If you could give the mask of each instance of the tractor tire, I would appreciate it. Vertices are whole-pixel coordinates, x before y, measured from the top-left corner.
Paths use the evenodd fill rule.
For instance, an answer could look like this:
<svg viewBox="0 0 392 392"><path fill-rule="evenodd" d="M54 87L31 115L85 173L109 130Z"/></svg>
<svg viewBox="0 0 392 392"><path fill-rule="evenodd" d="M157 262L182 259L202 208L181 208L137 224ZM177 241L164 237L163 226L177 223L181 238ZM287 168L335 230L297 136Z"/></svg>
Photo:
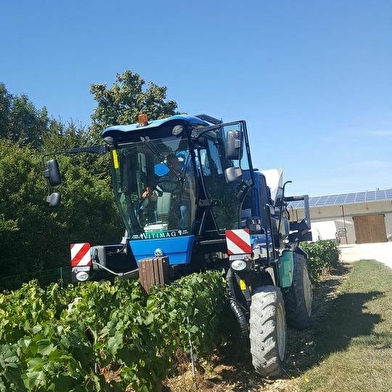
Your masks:
<svg viewBox="0 0 392 392"><path fill-rule="evenodd" d="M313 302L312 286L309 278L306 260L303 255L294 252L294 263L293 282L285 296L285 302L287 322L288 326L300 330L308 328L311 324L312 300Z"/></svg>
<svg viewBox="0 0 392 392"><path fill-rule="evenodd" d="M277 377L282 373L283 365L286 354L286 318L283 297L280 288L273 286L263 286L257 288L252 296L250 308L250 333L249 333L252 362L255 372L263 377Z"/></svg>

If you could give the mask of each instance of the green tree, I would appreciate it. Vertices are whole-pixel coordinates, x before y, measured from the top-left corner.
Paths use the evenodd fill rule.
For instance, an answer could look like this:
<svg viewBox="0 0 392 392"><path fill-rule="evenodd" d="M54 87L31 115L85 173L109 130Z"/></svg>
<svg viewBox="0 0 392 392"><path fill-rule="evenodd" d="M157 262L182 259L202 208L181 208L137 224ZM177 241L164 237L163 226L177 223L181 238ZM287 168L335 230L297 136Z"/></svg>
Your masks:
<svg viewBox="0 0 392 392"><path fill-rule="evenodd" d="M70 121L65 124L58 121L52 119L49 124L47 132L43 138L43 150L47 153L51 153L68 150L75 147L85 146L88 142L87 131L85 127L78 125L75 121Z"/></svg>
<svg viewBox="0 0 392 392"><path fill-rule="evenodd" d="M116 81L109 90L106 84L92 84L90 90L98 104L92 115L91 135L92 139L95 143L101 140L100 135L104 128L111 125L136 123L138 114L145 113L151 119L158 119L170 116L176 114L177 103L171 100L167 101L166 96L167 87L161 87L150 81L147 88L144 88L145 82L138 74L128 70L121 74L117 74Z"/></svg>
<svg viewBox="0 0 392 392"><path fill-rule="evenodd" d="M0 82L0 138L4 138L7 137L7 133L9 120L9 117L11 109L12 102L12 98L11 94L9 94L4 84Z"/></svg>
<svg viewBox="0 0 392 392"><path fill-rule="evenodd" d="M63 229L63 236L67 250L67 258L69 251L69 244L76 242L89 242L93 244L105 244L119 241L124 230L114 199L110 183L110 175L106 171L103 175L99 175L103 167L108 167L109 155L97 157L92 161L90 153L59 157L59 164L61 168L63 183L58 188L62 196L61 206L52 210L59 224Z"/></svg>
<svg viewBox="0 0 392 392"><path fill-rule="evenodd" d="M69 156L62 157L60 162L64 176L64 185L60 186L62 194L62 205L58 208L50 208L45 201L45 183L42 172L41 154L28 147L20 147L8 140L0 139L0 278L7 276L41 272L50 269L69 266L69 244L76 242L89 242L93 244L112 243L119 240L123 231L108 179L93 176L90 168L82 163L87 161L82 156L78 157L80 164L75 164L73 157ZM15 282L14 288L22 282ZM1 284L4 280L0 279L0 290L2 289Z"/></svg>
<svg viewBox="0 0 392 392"><path fill-rule="evenodd" d="M52 153L95 143L103 143L99 135L106 126L122 123L135 123L139 113L146 113L151 120L176 114L176 101L166 101L166 87L160 87L150 81L145 89L145 82L139 75L128 70L123 75L117 75L116 82L110 90L103 84L95 84L90 87L98 104L92 116L93 122L88 131L73 121L65 124L49 117L46 108L38 111L26 95L14 96L7 91L4 84L0 85L0 277L44 270L69 265L69 244L76 242L90 242L94 244L116 243L124 230L115 204L110 185L109 157L84 154L58 156L62 173L63 184L59 186L62 196L62 202L59 208L50 208L45 202L45 183L42 173L41 152Z"/></svg>
<svg viewBox="0 0 392 392"><path fill-rule="evenodd" d="M47 110L45 107L41 110L37 110L32 103L31 103L26 95L13 97L11 110L9 115L8 132L8 138L19 145L23 146L28 145L38 148L42 143L42 139L47 129L49 121Z"/></svg>
<svg viewBox="0 0 392 392"><path fill-rule="evenodd" d="M37 149L41 148L43 138L49 128L51 122L46 107L38 110L28 98L27 95L15 96L9 93L3 83L0 83L0 137L8 139L20 146L24 146L29 145Z"/></svg>
<svg viewBox="0 0 392 392"><path fill-rule="evenodd" d="M46 229L52 229L46 222L42 207L43 201L42 189L44 185L38 154L26 147L20 148L10 141L2 139L0 143L0 241L1 248L0 257L0 270L1 276L42 270L46 249L44 237ZM42 187L36 186L42 183Z"/></svg>

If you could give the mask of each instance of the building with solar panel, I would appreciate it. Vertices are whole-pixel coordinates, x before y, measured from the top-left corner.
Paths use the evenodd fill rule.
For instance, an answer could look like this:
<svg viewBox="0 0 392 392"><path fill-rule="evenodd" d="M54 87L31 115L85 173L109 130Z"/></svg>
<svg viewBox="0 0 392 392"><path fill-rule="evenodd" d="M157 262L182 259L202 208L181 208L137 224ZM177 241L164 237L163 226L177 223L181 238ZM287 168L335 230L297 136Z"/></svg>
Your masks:
<svg viewBox="0 0 392 392"><path fill-rule="evenodd" d="M337 239L343 244L352 244L384 242L392 239L392 188L387 189L313 197L309 198L310 213L312 226L313 240L322 239ZM293 220L301 220L304 216L304 209L303 200L289 203L288 208L290 215Z"/></svg>

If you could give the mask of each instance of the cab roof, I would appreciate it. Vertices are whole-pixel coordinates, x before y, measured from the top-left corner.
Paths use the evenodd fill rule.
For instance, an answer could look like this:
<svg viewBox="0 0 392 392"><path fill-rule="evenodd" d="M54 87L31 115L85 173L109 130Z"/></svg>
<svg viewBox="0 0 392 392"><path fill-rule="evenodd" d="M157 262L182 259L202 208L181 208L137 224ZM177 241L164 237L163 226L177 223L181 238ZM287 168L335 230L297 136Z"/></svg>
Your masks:
<svg viewBox="0 0 392 392"><path fill-rule="evenodd" d="M184 122L196 126L208 126L212 124L204 120L197 116L183 115L175 115L164 119L149 121L147 125L141 126L137 123L126 125L117 125L111 126L105 129L102 133L102 137L104 138L115 133L126 133L135 131L139 131L149 129L153 129L158 128L171 122Z"/></svg>

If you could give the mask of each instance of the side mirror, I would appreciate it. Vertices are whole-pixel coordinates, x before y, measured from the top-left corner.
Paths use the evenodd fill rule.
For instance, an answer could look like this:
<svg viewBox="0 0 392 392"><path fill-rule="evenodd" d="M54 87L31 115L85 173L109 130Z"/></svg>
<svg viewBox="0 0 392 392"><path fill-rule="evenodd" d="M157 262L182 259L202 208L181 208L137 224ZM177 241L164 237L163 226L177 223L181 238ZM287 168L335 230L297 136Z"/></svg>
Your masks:
<svg viewBox="0 0 392 392"><path fill-rule="evenodd" d="M49 182L50 186L55 186L61 184L62 181L57 160L56 159L52 159L46 163L46 167L44 171L44 176Z"/></svg>
<svg viewBox="0 0 392 392"><path fill-rule="evenodd" d="M239 182L242 181L243 173L241 168L237 167L232 167L225 169L224 174L227 183Z"/></svg>
<svg viewBox="0 0 392 392"><path fill-rule="evenodd" d="M48 196L47 196L46 200L49 205L49 206L53 207L57 207L59 206L61 201L61 197L60 193L54 192L56 193L52 193Z"/></svg>
<svg viewBox="0 0 392 392"><path fill-rule="evenodd" d="M226 158L232 160L240 160L242 157L242 132L238 130L229 130L227 133L225 143L225 148Z"/></svg>

